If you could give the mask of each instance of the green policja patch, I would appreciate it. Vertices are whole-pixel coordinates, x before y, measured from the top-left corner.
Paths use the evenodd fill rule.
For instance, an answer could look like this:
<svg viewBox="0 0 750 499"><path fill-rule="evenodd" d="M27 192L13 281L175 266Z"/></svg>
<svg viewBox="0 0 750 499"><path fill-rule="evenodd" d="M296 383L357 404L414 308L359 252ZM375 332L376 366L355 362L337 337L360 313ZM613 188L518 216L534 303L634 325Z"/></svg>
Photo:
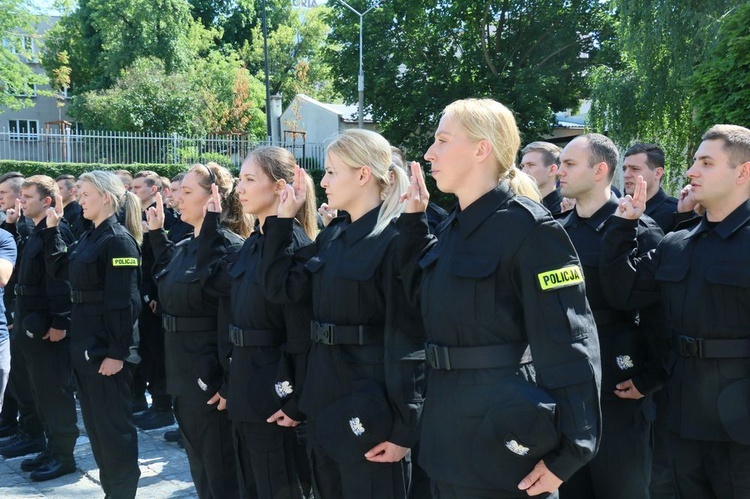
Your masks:
<svg viewBox="0 0 750 499"><path fill-rule="evenodd" d="M112 258L112 265L115 267L138 267L139 263L137 258L129 257L123 257L119 258Z"/></svg>
<svg viewBox="0 0 750 499"><path fill-rule="evenodd" d="M574 286L584 282L583 275L581 268L577 265L574 265L544 272L538 274L537 277L542 291L548 291L564 287Z"/></svg>

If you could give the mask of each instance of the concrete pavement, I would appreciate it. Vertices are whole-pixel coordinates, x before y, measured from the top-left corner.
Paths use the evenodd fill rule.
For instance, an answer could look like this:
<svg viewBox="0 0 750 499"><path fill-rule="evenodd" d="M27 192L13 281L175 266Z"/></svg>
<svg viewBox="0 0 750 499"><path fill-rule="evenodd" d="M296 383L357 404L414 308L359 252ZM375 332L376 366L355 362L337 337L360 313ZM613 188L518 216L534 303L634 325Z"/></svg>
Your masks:
<svg viewBox="0 0 750 499"><path fill-rule="evenodd" d="M33 482L28 479L29 473L20 470L21 461L30 456L8 459L0 458L0 497L4 499L53 498L97 499L105 497L99 482L99 471L94 459L81 417L79 407L78 414L78 425L81 431L74 451L77 464L77 472L47 482ZM138 430L139 442L139 462L141 473L137 497L147 499L159 499L198 498L190 475L186 452L176 444L164 441L163 435L166 430L177 428L175 426L154 430L144 431Z"/></svg>

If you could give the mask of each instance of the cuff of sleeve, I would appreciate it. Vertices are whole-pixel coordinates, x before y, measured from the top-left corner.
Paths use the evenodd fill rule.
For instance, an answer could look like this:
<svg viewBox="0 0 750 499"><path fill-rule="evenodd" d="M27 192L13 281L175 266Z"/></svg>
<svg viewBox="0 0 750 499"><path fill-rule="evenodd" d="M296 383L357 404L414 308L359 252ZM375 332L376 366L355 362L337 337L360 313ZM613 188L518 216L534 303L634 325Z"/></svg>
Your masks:
<svg viewBox="0 0 750 499"><path fill-rule="evenodd" d="M388 440L390 442L405 448L412 448L417 443L419 436L419 430L416 428L412 428L396 423Z"/></svg>
<svg viewBox="0 0 750 499"><path fill-rule="evenodd" d="M128 356L129 352L128 348L123 349L115 347L110 346L107 351L106 357L114 360L118 360L123 361Z"/></svg>
<svg viewBox="0 0 750 499"><path fill-rule="evenodd" d="M642 373L633 377L632 380L634 386L642 395L647 396L652 394L664 386L664 383L659 381L655 376L646 373Z"/></svg>
<svg viewBox="0 0 750 499"><path fill-rule="evenodd" d="M43 229L39 232L40 237L46 242L50 241L54 239L56 235L61 234L58 226L52 227L47 227Z"/></svg>
<svg viewBox="0 0 750 499"><path fill-rule="evenodd" d="M613 215L608 222L610 228L618 228L629 229L627 228L637 229L639 220L632 220L619 217Z"/></svg>
<svg viewBox="0 0 750 499"><path fill-rule="evenodd" d="M298 405L298 401L296 397L293 397L285 403L282 407L283 412L290 418L296 421L303 421L306 419L306 415L299 410Z"/></svg>
<svg viewBox="0 0 750 499"><path fill-rule="evenodd" d="M51 321L51 327L55 329L64 330L68 331L70 323L70 319L66 317L52 316Z"/></svg>
<svg viewBox="0 0 750 499"><path fill-rule="evenodd" d="M397 226L400 231L416 231L414 230L429 232L429 227L426 213L423 212L419 213L402 213L397 220Z"/></svg>
<svg viewBox="0 0 750 499"><path fill-rule="evenodd" d="M577 471L586 463L572 455L558 453L550 455L544 457L544 462L548 469L557 477L564 482L567 482L573 475Z"/></svg>

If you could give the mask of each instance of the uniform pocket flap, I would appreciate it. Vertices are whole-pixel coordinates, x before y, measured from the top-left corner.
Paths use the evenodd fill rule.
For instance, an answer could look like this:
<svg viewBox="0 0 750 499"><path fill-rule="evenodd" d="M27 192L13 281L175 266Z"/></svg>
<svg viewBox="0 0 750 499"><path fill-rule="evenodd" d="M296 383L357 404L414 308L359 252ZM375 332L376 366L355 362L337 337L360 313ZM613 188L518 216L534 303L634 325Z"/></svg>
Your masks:
<svg viewBox="0 0 750 499"><path fill-rule="evenodd" d="M543 381L542 385L547 388L554 389L585 383L592 379L593 375L592 368L586 359L580 359L570 362L554 366L546 367L542 369L537 368L537 372L541 377Z"/></svg>
<svg viewBox="0 0 750 499"><path fill-rule="evenodd" d="M305 267L306 270L312 273L319 271L326 263L324 259L320 258L319 256L315 256L306 262Z"/></svg>
<svg viewBox="0 0 750 499"><path fill-rule="evenodd" d="M709 267L706 271L706 280L711 283L741 287L750 287L750 270L741 268L737 266L732 267L726 266L715 265Z"/></svg>
<svg viewBox="0 0 750 499"><path fill-rule="evenodd" d="M657 270L655 275L656 281L678 282L683 280L686 276L689 269L687 266L665 264L667 265L660 265Z"/></svg>
<svg viewBox="0 0 750 499"><path fill-rule="evenodd" d="M499 263L500 255L462 254L459 253L451 263L450 270L451 274L462 277L478 279L487 277L494 273L497 268Z"/></svg>

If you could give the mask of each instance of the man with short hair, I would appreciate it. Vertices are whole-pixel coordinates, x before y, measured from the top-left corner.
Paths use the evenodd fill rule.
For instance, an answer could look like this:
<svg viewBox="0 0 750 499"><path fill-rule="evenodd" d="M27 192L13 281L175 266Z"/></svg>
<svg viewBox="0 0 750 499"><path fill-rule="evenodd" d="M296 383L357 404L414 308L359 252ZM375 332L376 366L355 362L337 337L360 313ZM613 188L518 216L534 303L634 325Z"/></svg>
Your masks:
<svg viewBox="0 0 750 499"><path fill-rule="evenodd" d="M663 150L656 145L643 143L635 143L625 153L622 167L625 195L633 195L636 180L639 175L646 181L648 186L646 210L646 214L657 222L665 234L671 232L676 225L677 199L667 195L661 187L661 181L664 175L665 155Z"/></svg>
<svg viewBox="0 0 750 499"><path fill-rule="evenodd" d="M35 481L46 481L74 472L76 468L73 451L78 434L75 402L73 392L68 330L70 322L70 286L68 282L50 278L46 268L44 244L40 235L46 228L47 209L61 201L58 186L51 177L36 174L22 183L20 204L25 214L37 225L25 242L16 267L17 276L15 318L18 327L14 329L14 338L19 347L13 353L20 356L18 365L25 370L29 380L36 409L44 425L46 448L38 455L21 463L21 470L31 472L30 478ZM66 223L59 225L61 237L70 245L75 241Z"/></svg>
<svg viewBox="0 0 750 499"><path fill-rule="evenodd" d="M750 129L733 125L716 125L705 133L687 173L690 183L681 196L677 211L689 212L699 203L706 212L691 225L668 234L657 248L637 258L635 253L643 253L634 237L634 229L646 208L648 186L641 178L637 182L632 195L624 198L604 237L602 253L603 279L620 307L662 301L672 332L672 352L674 363L667 386L671 460L678 497L716 499L745 499L750 488L750 301L750 277L747 260L750 243Z"/></svg>
<svg viewBox="0 0 750 499"><path fill-rule="evenodd" d="M76 239L77 239L92 225L91 221L85 219L82 215L82 209L77 200L77 190L76 177L69 174L62 174L55 179L58 186L63 203L64 210L63 217L68 222L68 226Z"/></svg>
<svg viewBox="0 0 750 499"><path fill-rule="evenodd" d="M115 173L118 177L122 181L124 186L127 191L131 191L132 186L133 176L129 171L125 170L116 170Z"/></svg>
<svg viewBox="0 0 750 499"><path fill-rule="evenodd" d="M529 144L521 150L522 158L519 168L534 178L542 196L542 204L554 215L561 214L561 207L562 197L557 186L557 182L561 149L557 145L547 142L537 141Z"/></svg>
<svg viewBox="0 0 750 499"><path fill-rule="evenodd" d="M587 296L597 325L602 363L601 403L603 431L598 454L559 489L561 499L648 499L651 464L651 427L648 416L651 409L651 394L664 384L666 373L650 362L648 337L654 325L635 309L625 310L613 306L604 292L600 277L599 256L603 232L612 214L617 210L618 202L610 187L620 157L617 148L609 138L599 134L587 134L574 139L562 151L559 170L561 195L576 200L574 208L559 220L568 234L579 256L583 269ZM653 220L644 219L638 228L638 237L642 248L654 248L664 235Z"/></svg>

